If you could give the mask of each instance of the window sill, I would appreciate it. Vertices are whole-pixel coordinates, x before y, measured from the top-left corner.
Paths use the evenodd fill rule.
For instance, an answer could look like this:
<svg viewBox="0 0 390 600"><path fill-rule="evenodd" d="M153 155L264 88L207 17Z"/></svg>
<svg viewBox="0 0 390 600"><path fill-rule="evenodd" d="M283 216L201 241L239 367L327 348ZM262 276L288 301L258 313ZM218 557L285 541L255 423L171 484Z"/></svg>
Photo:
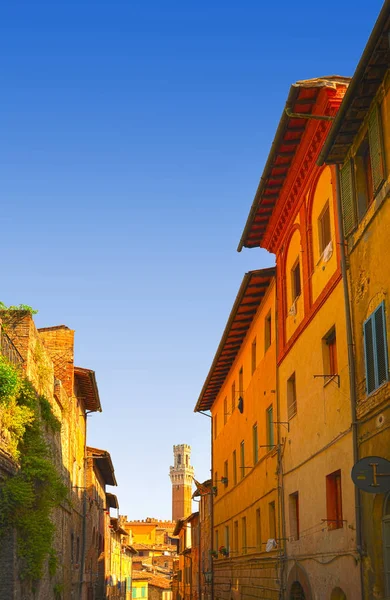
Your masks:
<svg viewBox="0 0 390 600"><path fill-rule="evenodd" d="M379 386L370 392L368 394L366 389L365 392L365 398L367 399L372 397L377 393L381 391L382 389L386 387L389 382L389 379L388 379L385 381Z"/></svg>

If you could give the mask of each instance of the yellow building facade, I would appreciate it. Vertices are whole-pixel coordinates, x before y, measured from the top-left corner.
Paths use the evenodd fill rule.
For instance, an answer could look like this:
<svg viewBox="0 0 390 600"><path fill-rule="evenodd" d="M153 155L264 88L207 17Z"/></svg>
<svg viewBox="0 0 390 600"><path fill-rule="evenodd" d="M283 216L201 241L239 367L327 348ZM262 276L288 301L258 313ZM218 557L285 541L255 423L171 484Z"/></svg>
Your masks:
<svg viewBox="0 0 390 600"><path fill-rule="evenodd" d="M356 418L356 461L370 456L390 460L390 403L388 342L390 334L389 296L390 288L390 274L387 257L390 234L390 62L389 38L390 30L390 2L386 1L357 68L332 129L319 162L337 165L340 172L340 201L345 239L347 276L350 311L350 327L353 346L355 385L353 390ZM371 600L390 596L390 492L386 492L388 477L380 479L381 487L371 489L372 493L364 489L358 492L357 503L361 521L361 538L363 581L363 598Z"/></svg>
<svg viewBox="0 0 390 600"><path fill-rule="evenodd" d="M279 557L282 537L278 491L278 456L276 386L276 291L275 268L247 272L240 288L214 360L196 406L195 411L210 410L212 417L213 522L213 558L214 598L264 597L265 591L268 598L278 598L281 563Z"/></svg>

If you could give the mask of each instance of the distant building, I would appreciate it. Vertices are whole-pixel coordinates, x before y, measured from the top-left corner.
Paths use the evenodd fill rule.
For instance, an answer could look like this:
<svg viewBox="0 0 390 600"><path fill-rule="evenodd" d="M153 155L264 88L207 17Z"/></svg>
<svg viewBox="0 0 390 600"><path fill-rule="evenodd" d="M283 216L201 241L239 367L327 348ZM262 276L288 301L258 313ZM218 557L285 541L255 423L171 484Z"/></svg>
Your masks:
<svg viewBox="0 0 390 600"><path fill-rule="evenodd" d="M190 465L191 447L185 444L173 446L174 458L174 466L170 466L170 477L172 485L172 520L176 521L180 519L185 518L191 514L192 506L192 483L194 472L194 468Z"/></svg>
<svg viewBox="0 0 390 600"><path fill-rule="evenodd" d="M173 594L174 600L199 600L200 596L199 545L199 512L196 512L183 519L178 520L174 533L179 536L179 555L178 570L174 581L175 585L173 586L174 592Z"/></svg>

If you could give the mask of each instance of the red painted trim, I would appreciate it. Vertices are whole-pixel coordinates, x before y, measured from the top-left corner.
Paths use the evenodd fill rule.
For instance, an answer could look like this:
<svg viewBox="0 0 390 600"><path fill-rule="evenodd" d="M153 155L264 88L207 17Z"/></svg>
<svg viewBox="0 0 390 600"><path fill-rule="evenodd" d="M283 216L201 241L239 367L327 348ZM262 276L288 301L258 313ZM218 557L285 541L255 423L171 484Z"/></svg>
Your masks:
<svg viewBox="0 0 390 600"><path fill-rule="evenodd" d="M304 315L309 314L311 303L311 281L309 260L310 256L310 246L308 245L307 230L307 220L306 203L303 202L300 209L301 237L301 243L303 248L302 257L303 291L304 311Z"/></svg>
<svg viewBox="0 0 390 600"><path fill-rule="evenodd" d="M310 313L304 316L304 318L288 341L280 350L277 360L277 364L279 367L281 363L293 346L301 334L306 328L334 290L337 285L341 280L341 273L339 267L335 272L324 288L314 304L312 305Z"/></svg>
<svg viewBox="0 0 390 600"><path fill-rule="evenodd" d="M303 189L309 182L313 173L320 169L315 163L331 126L330 122L310 121L301 141L293 162L289 170L288 179L285 183L281 192L261 243L261 247L265 248L271 252L276 252L281 243L285 222L292 220L292 215L297 213L303 193ZM319 93L317 101L313 108L313 114L335 114L341 101L345 86L341 89L333 90L325 88Z"/></svg>

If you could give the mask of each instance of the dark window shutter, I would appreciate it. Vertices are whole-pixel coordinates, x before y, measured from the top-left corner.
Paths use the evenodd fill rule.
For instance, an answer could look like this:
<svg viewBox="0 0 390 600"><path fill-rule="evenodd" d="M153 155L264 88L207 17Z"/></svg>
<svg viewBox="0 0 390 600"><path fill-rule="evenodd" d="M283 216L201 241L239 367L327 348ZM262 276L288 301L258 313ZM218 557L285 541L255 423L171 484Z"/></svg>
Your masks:
<svg viewBox="0 0 390 600"><path fill-rule="evenodd" d="M340 170L340 177L341 197L343 216L344 235L348 236L356 225L356 210L354 198L354 192L352 166L350 159Z"/></svg>
<svg viewBox="0 0 390 600"><path fill-rule="evenodd" d="M384 179L384 157L382 144L381 127L379 109L376 104L370 113L368 120L368 128L371 164L374 192L377 192Z"/></svg>
<svg viewBox="0 0 390 600"><path fill-rule="evenodd" d="M383 302L374 313L375 340L376 344L377 375L378 376L377 387L379 386L388 379L387 345L386 338L386 330L384 308Z"/></svg>
<svg viewBox="0 0 390 600"><path fill-rule="evenodd" d="M365 356L366 378L366 389L368 394L372 392L376 388L375 381L375 374L374 351L373 326L373 320L371 316L364 324L364 340Z"/></svg>

